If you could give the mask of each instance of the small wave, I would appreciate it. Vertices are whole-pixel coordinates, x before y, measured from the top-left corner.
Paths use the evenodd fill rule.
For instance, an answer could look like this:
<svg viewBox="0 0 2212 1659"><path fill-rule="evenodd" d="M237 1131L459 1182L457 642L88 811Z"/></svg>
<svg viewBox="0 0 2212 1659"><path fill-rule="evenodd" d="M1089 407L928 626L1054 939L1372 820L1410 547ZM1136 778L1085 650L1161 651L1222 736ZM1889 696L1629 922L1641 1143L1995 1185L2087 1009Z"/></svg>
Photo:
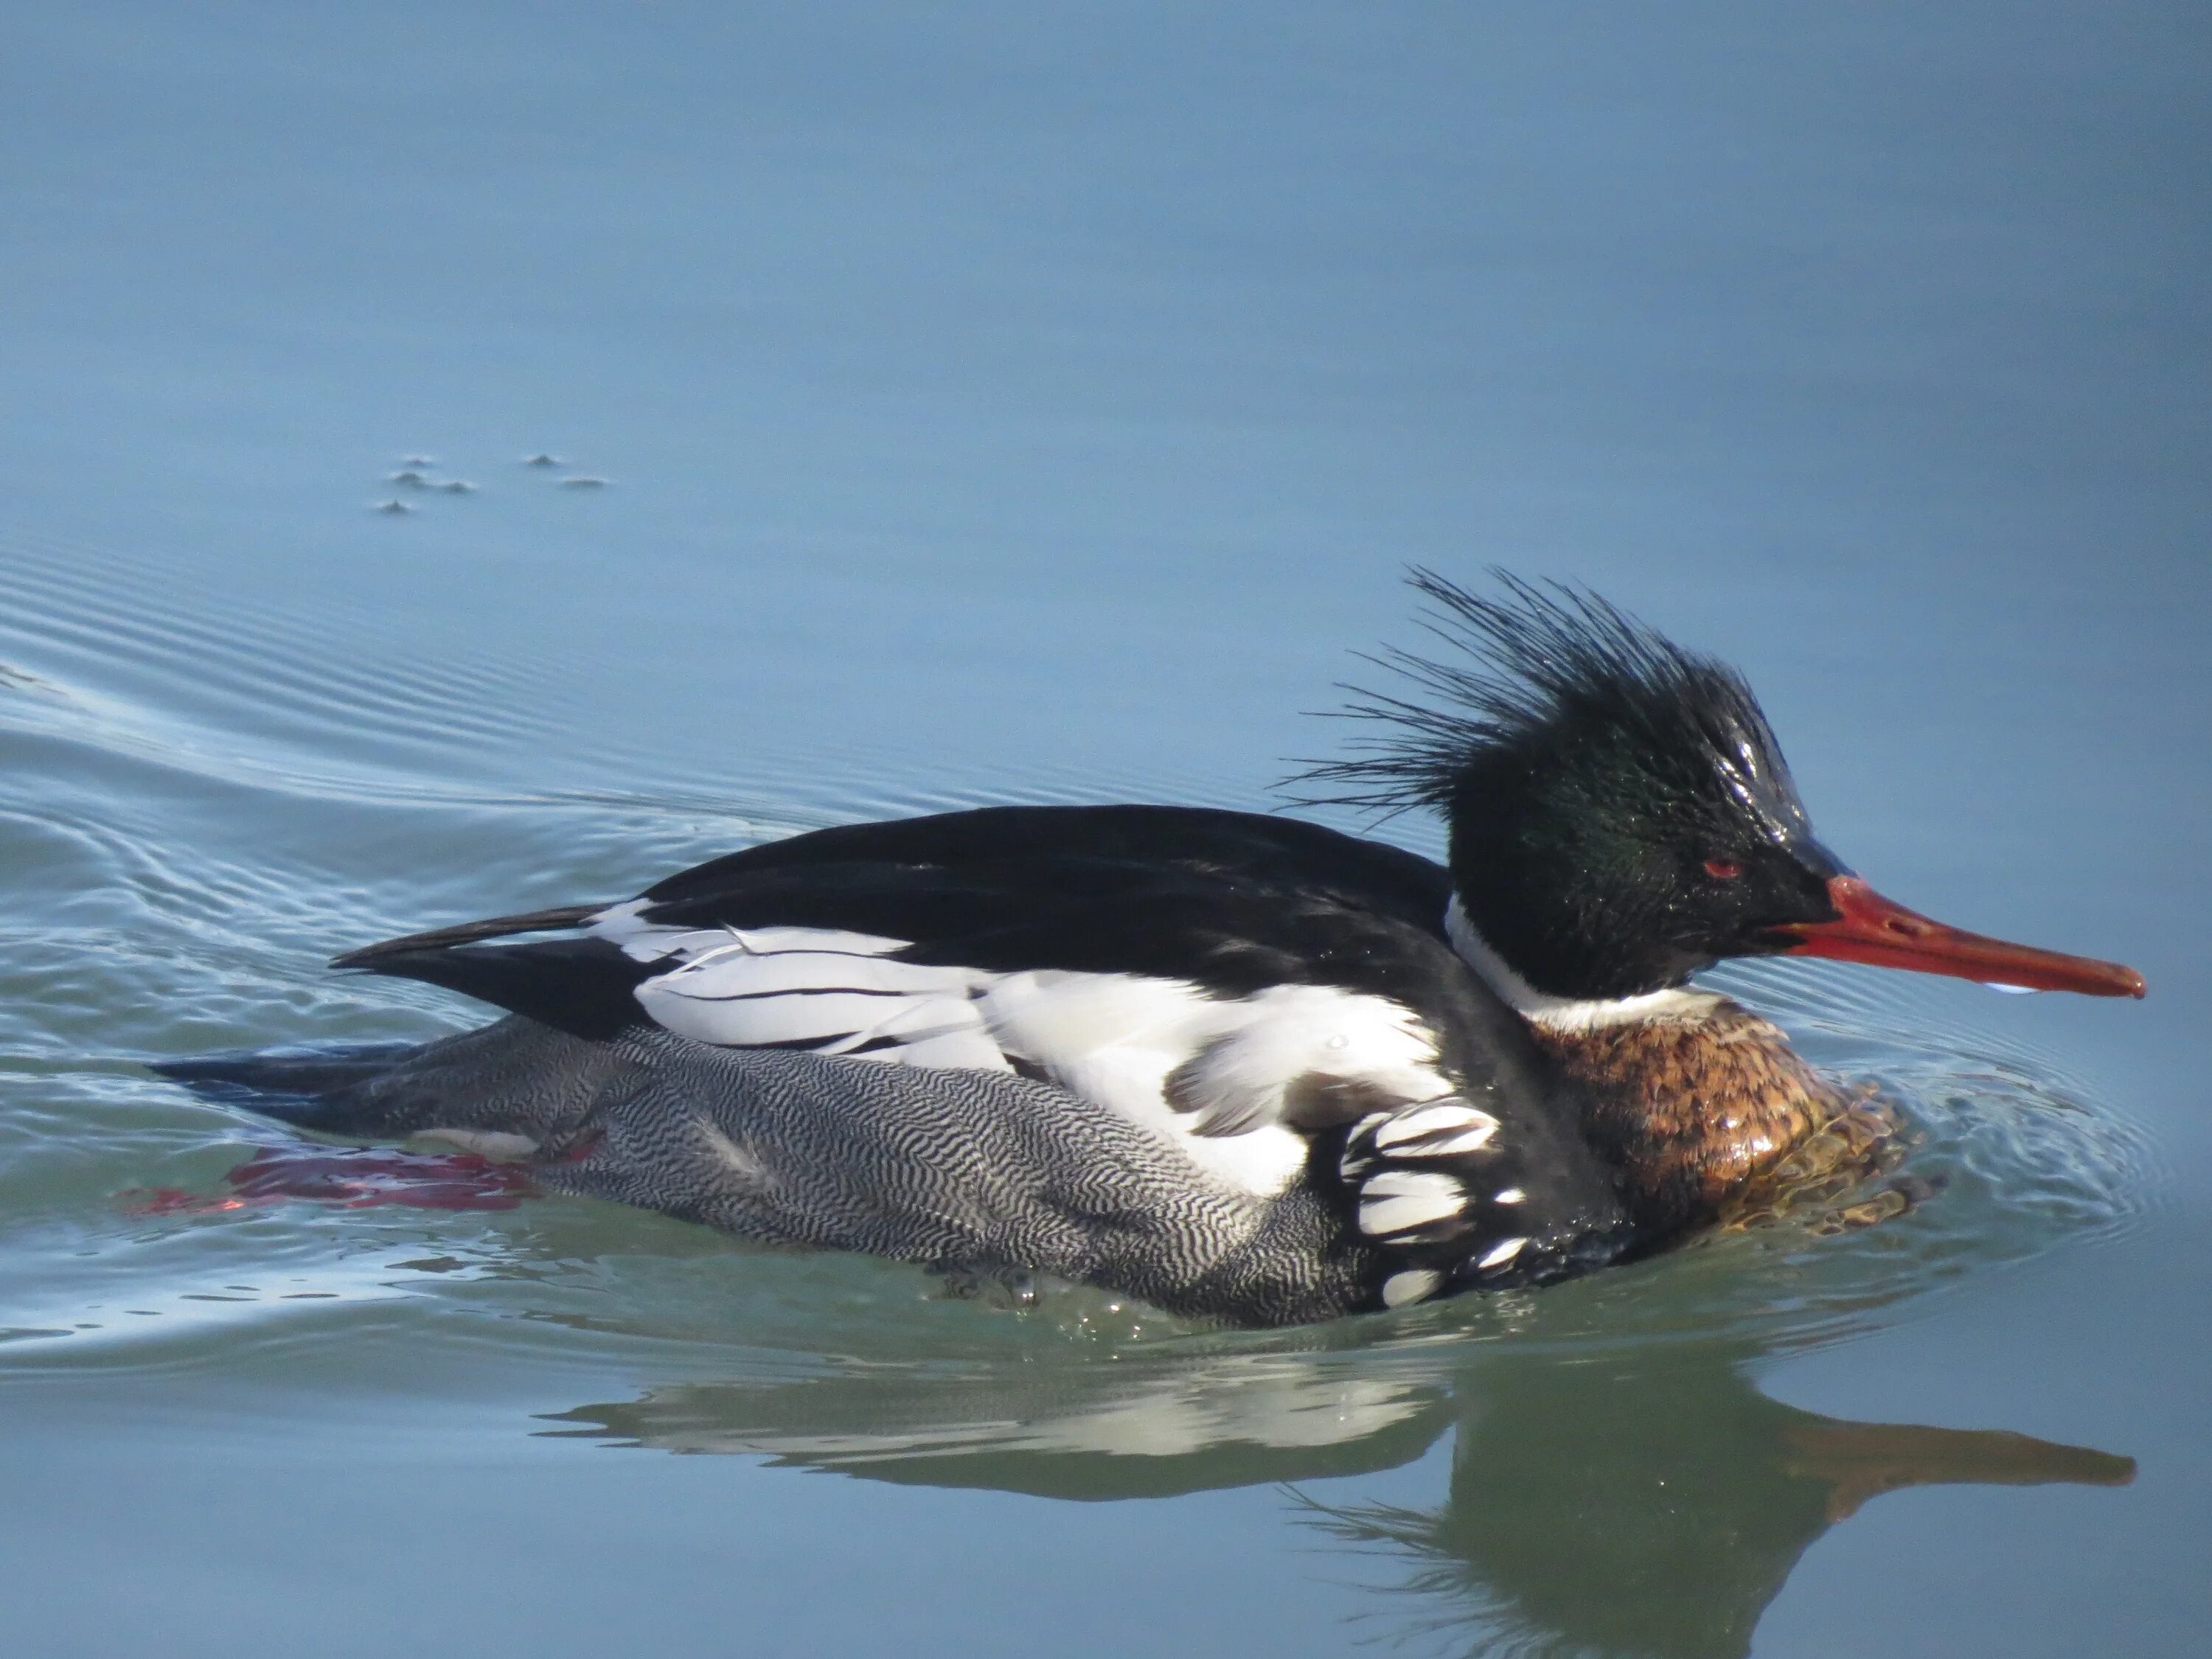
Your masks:
<svg viewBox="0 0 2212 1659"><path fill-rule="evenodd" d="M410 752L507 744L552 729L559 679L549 666L505 651L477 650L465 659L424 659L406 650L392 628L359 620L348 628L280 608L234 586L214 587L185 559L77 546L11 532L0 536L0 635L14 639L13 653L40 665L15 672L57 684L76 680L129 704L162 708L161 725L179 724L178 708L205 708L223 722L316 751L373 742Z"/></svg>
<svg viewBox="0 0 2212 1659"><path fill-rule="evenodd" d="M270 1042L430 1035L476 1016L429 988L326 975L321 962L346 945L476 915L625 894L694 860L830 823L996 802L1218 799L1212 780L1017 766L953 772L860 744L795 756L753 755L738 781L571 732L559 780L534 763L489 783L471 745L511 744L544 718L537 665L367 664L390 653L251 602L184 603L173 630L109 593L155 592L173 568L0 541L8 655L33 665L0 684L0 762L26 785L0 822L0 845L25 878L10 918L0 1089L0 1203L12 1255L47 1283L12 1316L2 1366L96 1351L102 1366L216 1364L240 1331L264 1355L404 1328L535 1364L580 1359L736 1392L671 1406L667 1421L763 1418L741 1399L804 1376L851 1378L854 1401L890 1401L885 1456L910 1442L983 1448L1018 1432L1096 1449L1160 1411L1167 1440L1295 1438L1331 1409L1382 1437L1486 1352L1593 1358L1695 1343L1756 1356L1831 1341L1906 1316L1954 1284L2133 1225L2158 1182L2148 1142L2057 1057L2011 1036L2016 1019L1980 1026L1908 985L1811 964L1735 968L1714 981L1779 1018L1820 1065L1879 1085L1915 1127L1908 1170L1936 1194L1878 1226L1826 1237L1790 1220L1542 1293L1468 1299L1293 1333L1231 1334L1188 1326L1097 1291L1056 1287L1026 1313L957 1299L918 1271L854 1257L765 1255L660 1216L553 1200L493 1220L278 1207L247 1217L121 1217L113 1194L133 1186L210 1187L268 1131L97 1055L153 1055ZM71 1310L126 1310L91 1334Z"/></svg>
<svg viewBox="0 0 2212 1659"><path fill-rule="evenodd" d="M2054 1248L2108 1237L2138 1220L2157 1180L2148 1140L2062 1069L1889 990L1797 984L1778 971L1735 975L1729 988L1784 1018L1830 1069L1876 1084L1913 1127L1908 1169L1935 1196L1875 1227L1826 1237L1791 1218L1540 1294L1471 1298L1291 1335L1235 1335L1180 1324L1090 1291L1056 1288L1027 1316L939 1300L933 1283L909 1270L846 1257L763 1257L664 1218L557 1201L528 1206L532 1224L471 1234L464 1276L398 1277L408 1295L453 1301L500 1320L568 1326L614 1340L719 1350L718 1333L744 1330L748 1352L904 1366L919 1354L947 1359L1161 1356L1346 1350L1386 1365L1502 1340L1583 1350L1722 1335L1775 1352L1830 1341L1897 1318L1933 1291ZM374 867L341 893L317 886L315 872L161 837L173 815L149 797L127 823L76 824L70 832L121 904L110 920L21 941L10 975L37 985L48 1013L1 1079L17 1127L52 1120L26 1095L59 1085L73 1056L96 1050L154 1054L273 1040L427 1035L471 1015L428 988L324 975L319 962L339 945L503 905L626 891L619 873L798 828L774 812L739 813L711 799L579 792L409 805ZM108 1143L119 1186L159 1184L145 1170L147 1118L234 1146L238 1127L149 1080L114 1075L104 1085L133 1102L131 1135ZM70 1132L78 1152L100 1140L76 1120ZM112 1010L134 1003L145 1014L120 1025ZM102 1247L127 1258L136 1246L120 1238Z"/></svg>

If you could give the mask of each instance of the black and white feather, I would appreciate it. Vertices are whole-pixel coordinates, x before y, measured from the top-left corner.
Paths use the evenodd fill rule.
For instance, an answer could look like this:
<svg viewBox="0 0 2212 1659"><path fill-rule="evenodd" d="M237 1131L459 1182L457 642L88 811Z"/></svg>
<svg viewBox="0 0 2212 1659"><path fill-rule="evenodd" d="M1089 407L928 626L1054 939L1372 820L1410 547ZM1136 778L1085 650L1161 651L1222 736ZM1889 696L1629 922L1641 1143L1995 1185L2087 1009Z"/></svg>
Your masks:
<svg viewBox="0 0 2212 1659"><path fill-rule="evenodd" d="M434 981L572 1030L604 1036L641 1017L676 1035L723 1048L782 1048L915 1066L1017 1072L1054 1083L1182 1143L1206 1168L1261 1193L1281 1192L1305 1165L1308 1131L1450 1091L1403 951L1408 940L1434 957L1434 926L1366 914L1321 867L1329 831L1263 818L1158 809L1012 808L822 832L714 860L622 904L514 917L513 932L559 929L570 938L498 945L496 921L392 942L342 959L347 963ZM1432 866L1376 847L1364 859L1396 883L1409 915L1440 903ZM1461 972L1446 956L1425 963L1428 974ZM1316 933L1333 933L1334 949L1311 950Z"/></svg>
<svg viewBox="0 0 2212 1659"><path fill-rule="evenodd" d="M1515 1180L1577 1219L1605 1211L1610 1190L1553 1096L1559 1087L1516 1017L1467 969L1443 933L1450 882L1437 866L1399 850L1287 819L1175 808L1000 808L827 830L738 853L672 878L631 901L471 924L369 948L341 963L444 984L576 1035L603 1040L641 1024L720 1049L782 1049L912 1068L1020 1074L1108 1110L1240 1190L1268 1199L1314 1182L1344 1194L1346 1228L1366 1249L1435 1257L1441 1244L1480 1257L1548 1224L1498 1210L1493 1194ZM1448 1115L1478 1097L1496 1150L1390 1131L1409 1108ZM1455 1183L1478 1151L1486 1166L1470 1185ZM1543 1168L1543 1182L1491 1171Z"/></svg>

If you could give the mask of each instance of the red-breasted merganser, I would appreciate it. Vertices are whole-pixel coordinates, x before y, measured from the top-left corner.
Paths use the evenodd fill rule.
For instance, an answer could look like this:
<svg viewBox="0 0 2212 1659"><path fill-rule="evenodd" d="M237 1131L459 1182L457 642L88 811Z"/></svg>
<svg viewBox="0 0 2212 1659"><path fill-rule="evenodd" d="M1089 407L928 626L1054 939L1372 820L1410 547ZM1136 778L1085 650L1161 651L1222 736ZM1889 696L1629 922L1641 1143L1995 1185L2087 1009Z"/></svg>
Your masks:
<svg viewBox="0 0 2212 1659"><path fill-rule="evenodd" d="M251 1085L266 1111L340 1134L430 1134L527 1156L544 1185L627 1199L768 1241L836 1246L942 1265L1054 1272L1230 1322L1273 1323L1565 1279L1705 1229L1851 1108L1762 1018L1688 980L1729 957L1812 955L2034 988L2142 996L2133 969L1984 938L1937 924L1881 896L1816 840L1770 726L1743 678L1584 592L1504 578L1495 599L1414 573L1446 657L1389 656L1412 689L1357 706L1381 726L1358 757L1309 773L1335 802L1440 810L1450 828L1447 862L1283 817L1158 805L1008 806L828 829L732 853L666 878L636 898L473 921L354 951L335 964L433 982L509 1011L509 1020L392 1060L199 1060L167 1068L204 1086Z"/></svg>

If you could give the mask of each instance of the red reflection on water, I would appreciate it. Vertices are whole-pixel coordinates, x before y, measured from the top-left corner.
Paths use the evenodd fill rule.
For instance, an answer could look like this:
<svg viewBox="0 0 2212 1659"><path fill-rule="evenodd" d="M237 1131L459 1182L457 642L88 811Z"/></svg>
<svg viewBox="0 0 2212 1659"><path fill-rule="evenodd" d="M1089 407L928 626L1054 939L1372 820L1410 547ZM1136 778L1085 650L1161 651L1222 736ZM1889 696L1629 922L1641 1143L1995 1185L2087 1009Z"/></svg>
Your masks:
<svg viewBox="0 0 2212 1659"><path fill-rule="evenodd" d="M229 1195L207 1195L177 1188L140 1188L121 1195L125 1208L139 1214L212 1213L297 1199L313 1199L356 1209L393 1204L441 1210L511 1210L538 1191L522 1164L498 1162L474 1153L429 1154L386 1149L296 1146L261 1147L225 1176Z"/></svg>

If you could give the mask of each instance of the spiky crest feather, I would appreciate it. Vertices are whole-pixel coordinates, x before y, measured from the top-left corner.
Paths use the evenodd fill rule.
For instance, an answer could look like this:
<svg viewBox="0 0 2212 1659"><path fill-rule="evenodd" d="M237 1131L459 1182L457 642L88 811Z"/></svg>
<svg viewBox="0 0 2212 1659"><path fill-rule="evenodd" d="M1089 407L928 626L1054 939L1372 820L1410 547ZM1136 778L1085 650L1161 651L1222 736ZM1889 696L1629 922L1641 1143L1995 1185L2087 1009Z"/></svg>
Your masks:
<svg viewBox="0 0 2212 1659"><path fill-rule="evenodd" d="M1390 816L1420 806L1448 811L1469 770L1514 750L1540 744L1567 724L1610 730L1625 750L1650 757L1656 771L1686 763L1693 773L1680 779L1686 795L1707 795L1715 767L1735 806L1767 820L1778 838L1804 823L1778 741L1742 676L1719 660L1680 647L1595 593L1559 582L1537 584L1494 567L1490 573L1506 597L1479 597L1426 568L1411 568L1407 580L1427 601L1418 623L1452 653L1441 659L1397 647L1364 658L1431 695L1424 702L1351 684L1353 701L1340 715L1389 728L1352 741L1353 757L1314 764L1287 781L1301 805L1365 807Z"/></svg>

